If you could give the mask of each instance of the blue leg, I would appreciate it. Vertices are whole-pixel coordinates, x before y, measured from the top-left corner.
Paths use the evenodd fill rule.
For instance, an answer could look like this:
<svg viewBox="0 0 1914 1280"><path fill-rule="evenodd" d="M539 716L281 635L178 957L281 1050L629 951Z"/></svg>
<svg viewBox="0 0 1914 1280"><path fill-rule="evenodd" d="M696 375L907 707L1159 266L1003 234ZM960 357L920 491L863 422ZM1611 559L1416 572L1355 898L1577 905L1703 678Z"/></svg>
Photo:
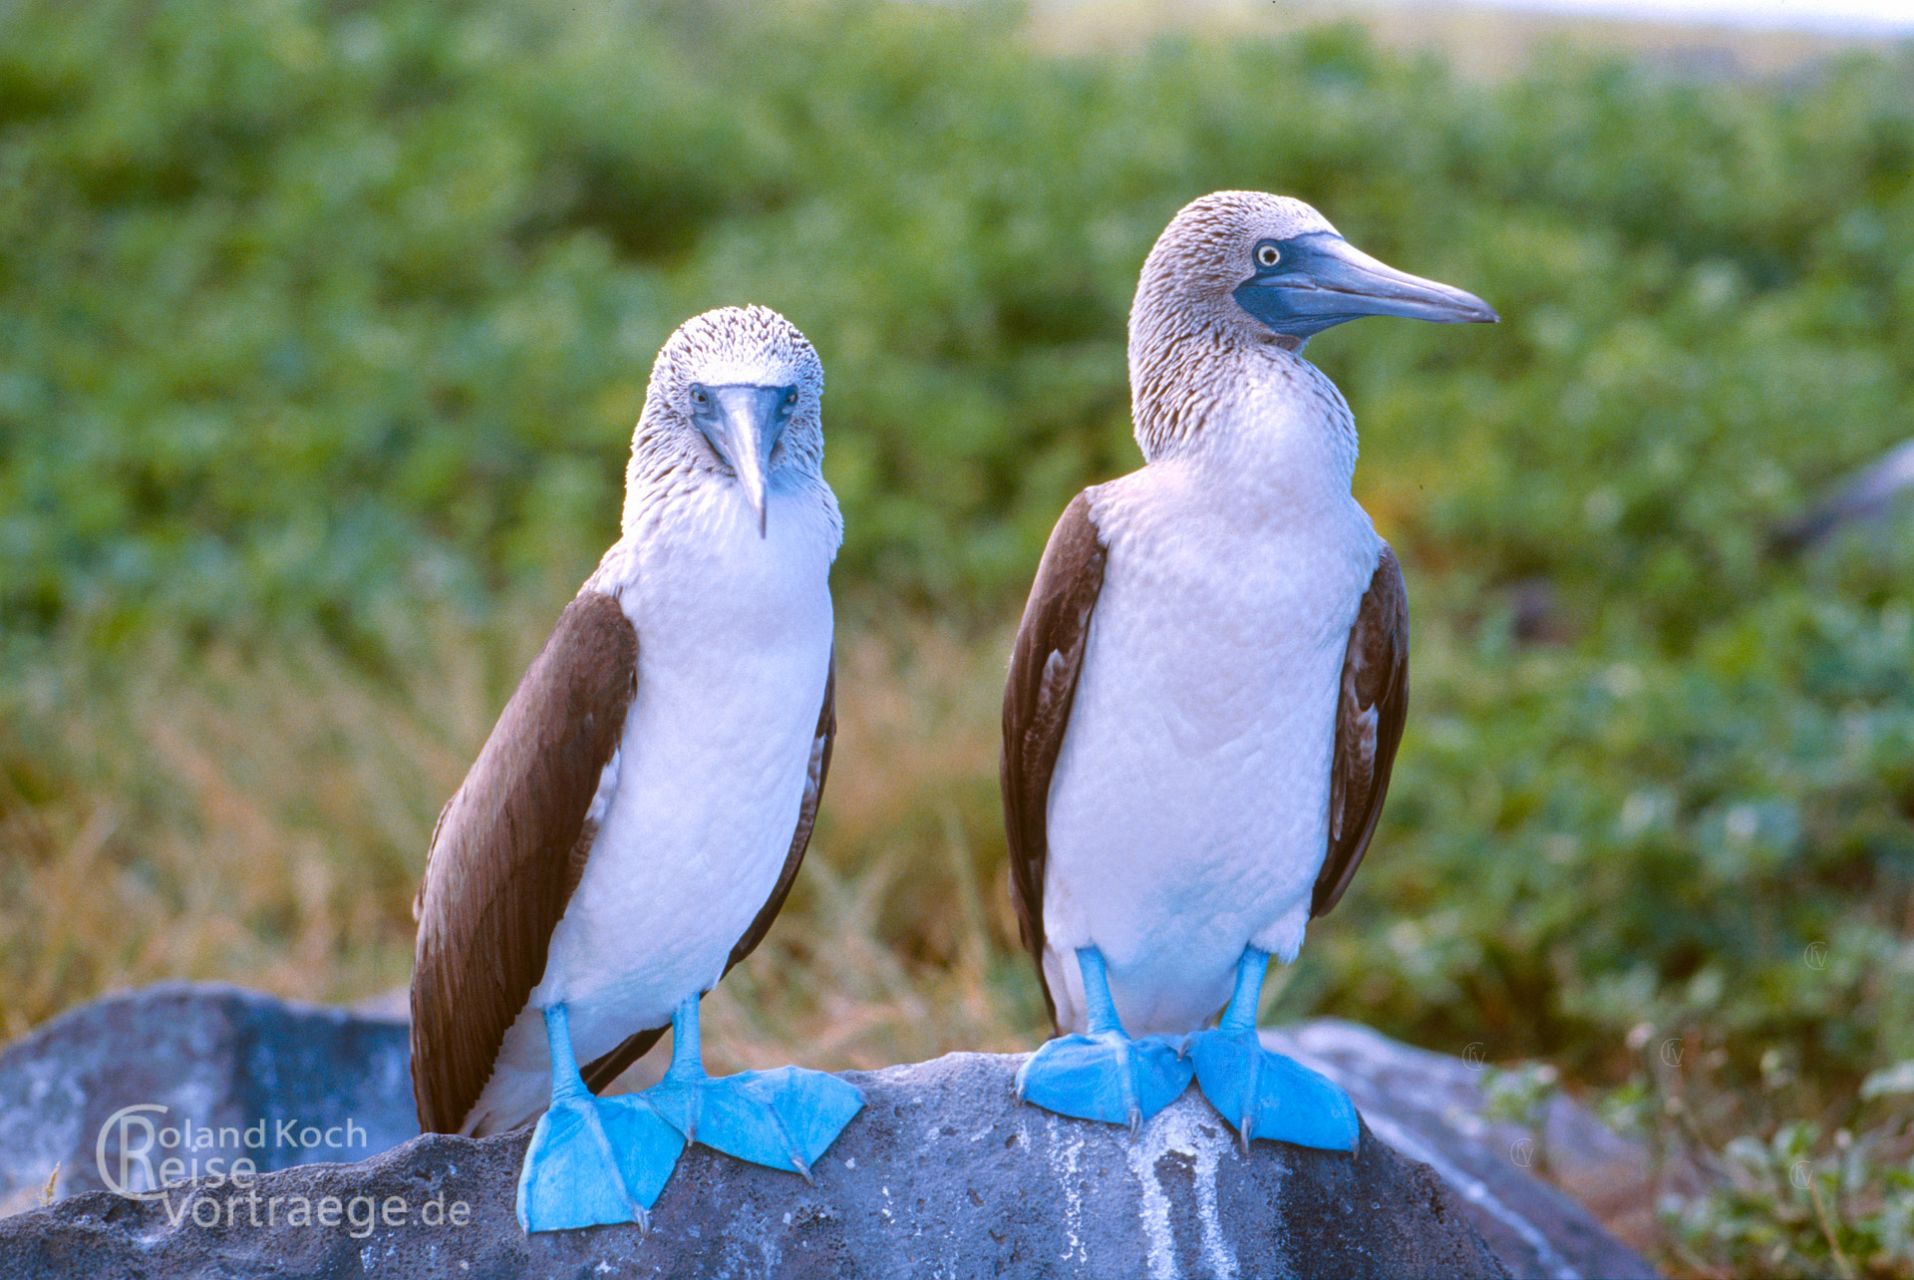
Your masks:
<svg viewBox="0 0 1914 1280"><path fill-rule="evenodd" d="M862 1094L852 1085L827 1073L790 1066L717 1078L707 1076L702 1066L699 1032L699 997L686 999L673 1015L673 1059L662 1081L639 1096L681 1136L743 1160L810 1176L810 1169L863 1106Z"/></svg>
<svg viewBox="0 0 1914 1280"><path fill-rule="evenodd" d="M1270 955L1253 947L1246 949L1239 963L1235 992L1218 1026L1192 1036L1190 1048L1200 1089L1216 1109L1236 1127L1246 1148L1254 1138L1273 1139L1307 1147L1354 1152L1360 1128L1355 1108L1346 1094L1327 1078L1261 1046L1256 1025L1258 1005Z"/></svg>
<svg viewBox="0 0 1914 1280"><path fill-rule="evenodd" d="M575 1059L564 1004L555 1004L544 1011L552 1072L552 1099L548 1110L536 1125L517 1187L517 1215L525 1232L541 1232L617 1223L647 1223L647 1211L657 1200L684 1146L683 1137L633 1096L597 1099L584 1084Z"/></svg>
<svg viewBox="0 0 1914 1280"><path fill-rule="evenodd" d="M1084 1119L1127 1124L1134 1134L1139 1125L1181 1095L1191 1081L1192 1068L1172 1042L1156 1036L1133 1041L1122 1028L1111 996L1104 959L1095 947L1084 947L1076 955L1086 992L1088 1034L1071 1034L1049 1041L1026 1061L1015 1079L1018 1098L1057 1113Z"/></svg>

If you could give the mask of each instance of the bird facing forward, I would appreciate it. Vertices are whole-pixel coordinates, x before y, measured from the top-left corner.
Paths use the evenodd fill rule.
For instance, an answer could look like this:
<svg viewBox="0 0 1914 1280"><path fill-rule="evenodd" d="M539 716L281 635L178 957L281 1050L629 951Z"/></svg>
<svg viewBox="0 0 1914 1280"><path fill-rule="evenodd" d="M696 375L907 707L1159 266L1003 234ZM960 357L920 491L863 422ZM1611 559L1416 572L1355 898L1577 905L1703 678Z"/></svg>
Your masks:
<svg viewBox="0 0 1914 1280"><path fill-rule="evenodd" d="M540 1117L518 1186L518 1216L528 1232L646 1219L688 1140L769 1166L805 1173L862 1105L856 1088L832 1076L790 1068L712 1079L701 1069L698 1000L762 940L784 900L810 839L835 733L829 569L843 537L838 505L822 476L821 361L803 334L773 310L749 306L708 312L684 323L660 350L632 442L622 534L564 612L436 826L415 911L420 924L411 997L414 1090L424 1129L485 1135ZM673 1060L662 1082L640 1094L598 1099L599 1091L654 1043L670 1024Z"/></svg>
<svg viewBox="0 0 1914 1280"><path fill-rule="evenodd" d="M1146 466L1078 495L1048 542L1014 647L1005 701L1002 777L1014 904L1059 1031L1019 1072L1019 1096L1064 1115L1135 1125L1180 1095L1191 1079L1242 1135L1352 1151L1360 1129L1348 1097L1322 1077L1259 1046L1257 1005L1269 959L1294 960L1309 921L1337 904L1370 843L1403 727L1408 687L1408 614L1398 562L1350 493L1358 439L1344 397L1300 352L1310 336L1354 318L1381 314L1444 322L1494 322L1496 313L1471 294L1394 270L1349 245L1317 211L1294 199L1253 192L1215 192L1180 210L1146 258L1131 314L1129 344L1134 429Z"/></svg>

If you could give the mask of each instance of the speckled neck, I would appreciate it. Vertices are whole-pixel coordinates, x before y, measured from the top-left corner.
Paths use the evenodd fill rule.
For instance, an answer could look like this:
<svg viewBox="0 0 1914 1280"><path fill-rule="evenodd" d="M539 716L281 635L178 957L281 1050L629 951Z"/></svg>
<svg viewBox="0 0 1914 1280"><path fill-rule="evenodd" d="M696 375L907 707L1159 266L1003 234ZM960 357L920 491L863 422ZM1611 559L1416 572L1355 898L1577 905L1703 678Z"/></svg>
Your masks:
<svg viewBox="0 0 1914 1280"><path fill-rule="evenodd" d="M1257 510L1286 511L1293 515L1348 503L1358 449L1353 417L1335 386L1290 343L1246 337L1242 331L1152 315L1133 327L1130 351L1135 435L1146 461L1192 467L1213 502L1225 503L1233 492Z"/></svg>

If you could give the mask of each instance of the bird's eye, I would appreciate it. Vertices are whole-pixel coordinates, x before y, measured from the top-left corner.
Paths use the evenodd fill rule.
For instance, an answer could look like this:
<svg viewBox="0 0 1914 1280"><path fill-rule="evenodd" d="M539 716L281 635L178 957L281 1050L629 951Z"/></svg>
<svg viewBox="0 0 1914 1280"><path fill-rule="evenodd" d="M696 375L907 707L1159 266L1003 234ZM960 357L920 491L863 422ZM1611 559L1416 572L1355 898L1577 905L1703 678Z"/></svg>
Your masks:
<svg viewBox="0 0 1914 1280"><path fill-rule="evenodd" d="M1277 265L1281 259L1281 254L1275 245L1266 243L1258 246L1255 252L1255 260L1261 267L1268 268Z"/></svg>
<svg viewBox="0 0 1914 1280"><path fill-rule="evenodd" d="M694 403L701 406L708 403L708 396L703 387L694 385L691 391L691 397Z"/></svg>
<svg viewBox="0 0 1914 1280"><path fill-rule="evenodd" d="M795 407L798 402L799 397L796 390L789 391L784 399L784 405L787 410Z"/></svg>

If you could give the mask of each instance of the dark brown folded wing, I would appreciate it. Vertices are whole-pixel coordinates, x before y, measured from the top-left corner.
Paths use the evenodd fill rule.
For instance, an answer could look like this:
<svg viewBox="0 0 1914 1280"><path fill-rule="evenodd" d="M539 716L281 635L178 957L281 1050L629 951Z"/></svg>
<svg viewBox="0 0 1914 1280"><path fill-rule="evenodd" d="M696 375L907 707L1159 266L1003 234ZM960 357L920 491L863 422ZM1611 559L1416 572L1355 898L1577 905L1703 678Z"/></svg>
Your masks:
<svg viewBox="0 0 1914 1280"><path fill-rule="evenodd" d="M508 1030L544 973L550 937L576 884L592 842L587 816L602 773L617 747L636 688L638 637L615 599L590 591L570 603L509 701L466 778L439 816L415 908L419 926L411 995L413 1083L420 1120L425 1131L456 1132L481 1094Z"/></svg>
<svg viewBox="0 0 1914 1280"><path fill-rule="evenodd" d="M1409 620L1405 585L1394 553L1385 545L1351 631L1343 667L1332 768L1328 852L1314 888L1311 915L1323 916L1338 903L1366 852L1382 807L1406 717L1408 690Z"/></svg>
<svg viewBox="0 0 1914 1280"><path fill-rule="evenodd" d="M1102 585L1107 554L1091 519L1087 492L1074 498L1054 530L1043 555L1013 648L1003 710L1003 748L1000 777L1009 854L1010 890L1022 940L1034 959L1047 1004L1054 1021L1055 1003L1043 974L1044 933L1042 896L1047 856L1047 807L1051 783L1083 662L1091 620Z"/></svg>
<svg viewBox="0 0 1914 1280"><path fill-rule="evenodd" d="M796 829L781 874L767 901L728 957L726 972L747 957L765 937L789 893L810 841L829 767L836 729L834 702L834 655L827 673L827 680L808 767L806 787L801 801ZM592 1091L601 1091L656 1043L665 1030L664 1026L640 1031L626 1039L618 1047L587 1065L581 1072Z"/></svg>

